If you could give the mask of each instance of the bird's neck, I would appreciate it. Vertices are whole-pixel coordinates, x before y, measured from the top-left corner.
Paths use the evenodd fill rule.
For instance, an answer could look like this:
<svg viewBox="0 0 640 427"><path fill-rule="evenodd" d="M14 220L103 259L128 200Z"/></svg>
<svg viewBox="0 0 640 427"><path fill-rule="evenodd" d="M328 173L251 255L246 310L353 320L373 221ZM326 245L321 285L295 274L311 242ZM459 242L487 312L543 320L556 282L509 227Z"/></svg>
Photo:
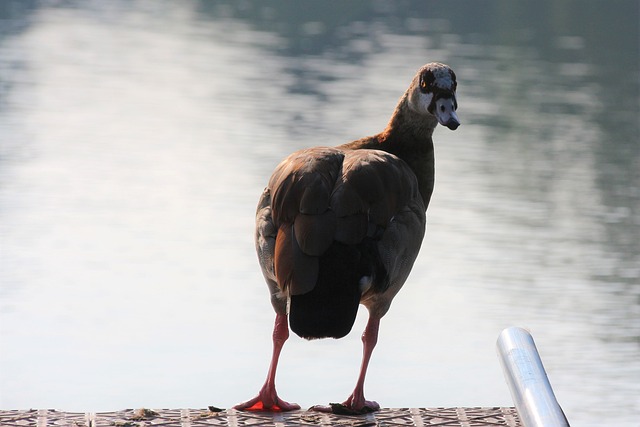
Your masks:
<svg viewBox="0 0 640 427"><path fill-rule="evenodd" d="M410 140L418 143L423 142L431 143L432 134L438 123L435 117L416 112L409 104L409 91L406 92L400 100L386 128L380 134L382 140L401 141Z"/></svg>
<svg viewBox="0 0 640 427"><path fill-rule="evenodd" d="M407 93L400 100L387 126L381 133L345 144L339 147L345 149L376 149L385 151L395 155L406 162L416 175L420 191L426 208L427 207L433 191L435 175L435 162L432 135L438 121L432 117L427 117L412 110L407 101Z"/></svg>

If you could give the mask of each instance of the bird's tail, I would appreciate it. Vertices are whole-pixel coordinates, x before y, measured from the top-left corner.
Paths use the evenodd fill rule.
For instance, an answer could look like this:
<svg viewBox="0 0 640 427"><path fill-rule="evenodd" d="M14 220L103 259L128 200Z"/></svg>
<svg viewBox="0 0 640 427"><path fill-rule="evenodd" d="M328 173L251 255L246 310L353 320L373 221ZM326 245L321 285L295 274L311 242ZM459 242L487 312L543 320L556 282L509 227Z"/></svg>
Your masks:
<svg viewBox="0 0 640 427"><path fill-rule="evenodd" d="M337 338L343 337L349 333L355 321L361 295L359 282L362 276L361 262L362 252L355 247L335 242L331 246L319 259L319 271L317 283L313 290L302 295L293 295L290 302L289 315L290 327L299 336L308 339L332 337Z"/></svg>
<svg viewBox="0 0 640 427"><path fill-rule="evenodd" d="M370 284L372 292L383 292L389 287L389 277L378 252L376 240L366 237L359 245L347 245L334 241L329 248L319 259L319 270L316 285L310 292L300 295L292 295L289 310L289 320L291 329L298 335L308 339L332 337L341 338L350 332L354 324L364 286Z"/></svg>

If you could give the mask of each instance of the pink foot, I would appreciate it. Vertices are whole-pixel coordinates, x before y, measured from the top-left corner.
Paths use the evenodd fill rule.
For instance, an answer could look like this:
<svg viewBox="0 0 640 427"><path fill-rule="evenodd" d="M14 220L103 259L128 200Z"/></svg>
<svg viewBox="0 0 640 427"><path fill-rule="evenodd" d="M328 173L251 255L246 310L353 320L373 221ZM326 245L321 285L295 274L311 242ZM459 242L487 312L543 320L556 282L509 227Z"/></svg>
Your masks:
<svg viewBox="0 0 640 427"><path fill-rule="evenodd" d="M271 395L262 391L258 395L249 401L243 402L234 406L234 409L250 411L264 411L279 412L297 410L301 408L297 403L290 403L283 400L278 397L277 394Z"/></svg>
<svg viewBox="0 0 640 427"><path fill-rule="evenodd" d="M380 406L377 402L364 400L364 398L355 400L353 396L351 396L341 404L337 403L332 403L328 406L320 405L316 405L310 408L311 410L342 415L359 415L374 412L380 409Z"/></svg>
<svg viewBox="0 0 640 427"><path fill-rule="evenodd" d="M370 409L369 413L370 412L376 411L380 409L380 405L377 402L365 400L364 397L357 399L352 395L345 401L342 405L352 410L357 411L361 411L365 410Z"/></svg>

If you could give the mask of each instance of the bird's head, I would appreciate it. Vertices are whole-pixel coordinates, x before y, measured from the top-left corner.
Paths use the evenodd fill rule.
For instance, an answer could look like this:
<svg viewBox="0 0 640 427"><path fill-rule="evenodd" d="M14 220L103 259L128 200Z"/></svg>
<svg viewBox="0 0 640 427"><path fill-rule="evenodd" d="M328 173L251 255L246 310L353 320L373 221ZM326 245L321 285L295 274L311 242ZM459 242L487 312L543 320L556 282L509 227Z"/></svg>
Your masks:
<svg viewBox="0 0 640 427"><path fill-rule="evenodd" d="M457 86L456 75L450 67L441 63L434 62L425 65L418 72L413 81L409 93L409 105L414 111L435 117L440 124L447 127L452 130L457 129L460 123L456 113L457 108L456 91Z"/></svg>

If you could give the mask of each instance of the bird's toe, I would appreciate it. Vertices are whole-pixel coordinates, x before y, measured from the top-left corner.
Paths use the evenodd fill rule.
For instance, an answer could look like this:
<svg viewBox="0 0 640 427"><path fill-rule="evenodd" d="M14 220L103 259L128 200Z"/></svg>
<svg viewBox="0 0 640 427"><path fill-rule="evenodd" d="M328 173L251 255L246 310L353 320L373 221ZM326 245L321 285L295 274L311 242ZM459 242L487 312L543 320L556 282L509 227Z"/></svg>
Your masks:
<svg viewBox="0 0 640 427"><path fill-rule="evenodd" d="M316 405L310 408L310 410L327 413L332 413L338 415L361 415L377 411L380 409L380 405L374 401L366 401L361 405L355 405L348 400L342 403L331 403L328 405Z"/></svg>

